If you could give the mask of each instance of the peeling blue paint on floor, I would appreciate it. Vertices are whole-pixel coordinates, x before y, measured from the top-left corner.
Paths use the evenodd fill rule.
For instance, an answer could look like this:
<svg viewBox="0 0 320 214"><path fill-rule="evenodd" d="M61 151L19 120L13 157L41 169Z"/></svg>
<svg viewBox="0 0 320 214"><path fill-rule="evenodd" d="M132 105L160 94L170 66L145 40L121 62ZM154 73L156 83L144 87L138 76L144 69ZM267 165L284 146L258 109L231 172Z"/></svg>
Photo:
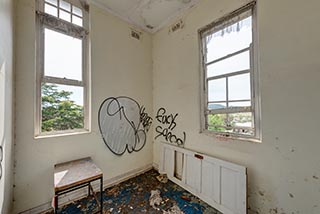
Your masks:
<svg viewBox="0 0 320 214"><path fill-rule="evenodd" d="M186 214L221 214L221 213L179 186L170 181L166 183L162 183L157 180L158 172L154 170L151 170L136 177L104 190L103 195L104 214L116 214L121 213L125 214L130 213L138 214L141 213L162 214L164 211L168 211L172 206L176 205ZM93 196L89 196L80 200L76 201L61 208L58 212L60 214L88 214L93 213L99 210L99 208ZM157 189L161 191L162 203L154 209L153 207L149 205L150 192ZM96 195L100 198L100 192ZM51 214L52 212L46 214Z"/></svg>

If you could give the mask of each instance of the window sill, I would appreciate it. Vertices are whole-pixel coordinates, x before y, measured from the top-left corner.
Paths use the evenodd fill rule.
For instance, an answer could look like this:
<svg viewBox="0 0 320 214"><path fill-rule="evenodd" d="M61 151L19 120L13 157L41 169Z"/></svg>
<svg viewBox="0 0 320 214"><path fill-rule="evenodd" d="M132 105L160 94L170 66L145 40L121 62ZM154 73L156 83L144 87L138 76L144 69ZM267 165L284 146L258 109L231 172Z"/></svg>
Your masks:
<svg viewBox="0 0 320 214"><path fill-rule="evenodd" d="M239 141L243 142L258 143L262 143L261 139L256 138L252 137L247 137L239 136L231 134L216 133L206 130L202 130L201 129L200 134L204 134L208 136L213 137L218 140L221 141L225 142L228 141Z"/></svg>
<svg viewBox="0 0 320 214"><path fill-rule="evenodd" d="M42 139L49 138L62 137L67 136L80 135L87 134L91 133L91 131L86 129L80 129L76 130L69 131L57 132L53 132L43 133L34 136L34 139Z"/></svg>

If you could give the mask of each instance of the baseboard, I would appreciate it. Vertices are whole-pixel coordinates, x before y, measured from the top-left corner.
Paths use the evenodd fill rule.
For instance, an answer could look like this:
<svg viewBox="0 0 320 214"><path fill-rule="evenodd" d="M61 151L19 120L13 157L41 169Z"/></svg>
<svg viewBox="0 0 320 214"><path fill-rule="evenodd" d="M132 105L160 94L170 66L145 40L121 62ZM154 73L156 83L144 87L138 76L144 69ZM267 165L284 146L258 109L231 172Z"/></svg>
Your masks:
<svg viewBox="0 0 320 214"><path fill-rule="evenodd" d="M153 168L157 168L153 164L149 164L147 165L130 171L110 179L104 180L103 185L104 189L120 183L129 179L137 176ZM59 197L59 207L71 202L82 198L87 196L87 189L79 189L81 190L74 191L70 193L65 194ZM38 213L38 214L46 212L52 209L51 202L46 203L38 206L19 213L20 214L34 214ZM92 186L95 191L100 189L99 188L99 182L96 182L92 184Z"/></svg>

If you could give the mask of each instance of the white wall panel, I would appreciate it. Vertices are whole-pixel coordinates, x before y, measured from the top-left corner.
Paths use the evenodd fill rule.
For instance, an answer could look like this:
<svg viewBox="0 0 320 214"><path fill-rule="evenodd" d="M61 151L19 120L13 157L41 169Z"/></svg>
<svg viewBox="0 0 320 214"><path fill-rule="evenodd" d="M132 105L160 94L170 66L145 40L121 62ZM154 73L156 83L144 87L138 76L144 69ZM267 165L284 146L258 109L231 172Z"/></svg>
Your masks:
<svg viewBox="0 0 320 214"><path fill-rule="evenodd" d="M247 198L246 167L202 154L189 150L164 143L160 144L162 148L160 156L163 157L159 167L164 169L163 173L167 173L169 179L178 184L184 188L202 199L215 208L226 214L247 214ZM182 171L184 172L182 182L173 176L173 166L176 160L174 156L175 151L184 154L185 159Z"/></svg>
<svg viewBox="0 0 320 214"><path fill-rule="evenodd" d="M198 159L191 155L186 155L186 163L185 167L186 173L186 184L198 192L200 192L201 188L201 160Z"/></svg>

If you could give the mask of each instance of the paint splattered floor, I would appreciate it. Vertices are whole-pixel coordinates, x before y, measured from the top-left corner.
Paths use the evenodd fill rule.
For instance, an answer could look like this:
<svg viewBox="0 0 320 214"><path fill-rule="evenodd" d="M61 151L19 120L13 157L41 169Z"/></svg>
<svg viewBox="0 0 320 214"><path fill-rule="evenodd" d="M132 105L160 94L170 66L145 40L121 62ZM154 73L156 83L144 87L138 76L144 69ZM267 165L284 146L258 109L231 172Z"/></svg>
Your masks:
<svg viewBox="0 0 320 214"><path fill-rule="evenodd" d="M177 185L170 181L164 184L157 180L158 172L154 170L151 170L147 172L129 180L112 187L105 189L103 193L104 207L104 214L116 214L121 213L125 214L129 213L138 214L142 213L161 214L168 210L176 204L185 214L221 214L221 213ZM61 208L58 213L63 214L88 214L93 213L98 210L97 204L93 197L88 197L67 205ZM155 209L149 205L149 199L151 190L155 190L157 189L161 191L162 203ZM50 214L54 212L49 212L46 214ZM98 197L100 197L100 193L98 193Z"/></svg>

